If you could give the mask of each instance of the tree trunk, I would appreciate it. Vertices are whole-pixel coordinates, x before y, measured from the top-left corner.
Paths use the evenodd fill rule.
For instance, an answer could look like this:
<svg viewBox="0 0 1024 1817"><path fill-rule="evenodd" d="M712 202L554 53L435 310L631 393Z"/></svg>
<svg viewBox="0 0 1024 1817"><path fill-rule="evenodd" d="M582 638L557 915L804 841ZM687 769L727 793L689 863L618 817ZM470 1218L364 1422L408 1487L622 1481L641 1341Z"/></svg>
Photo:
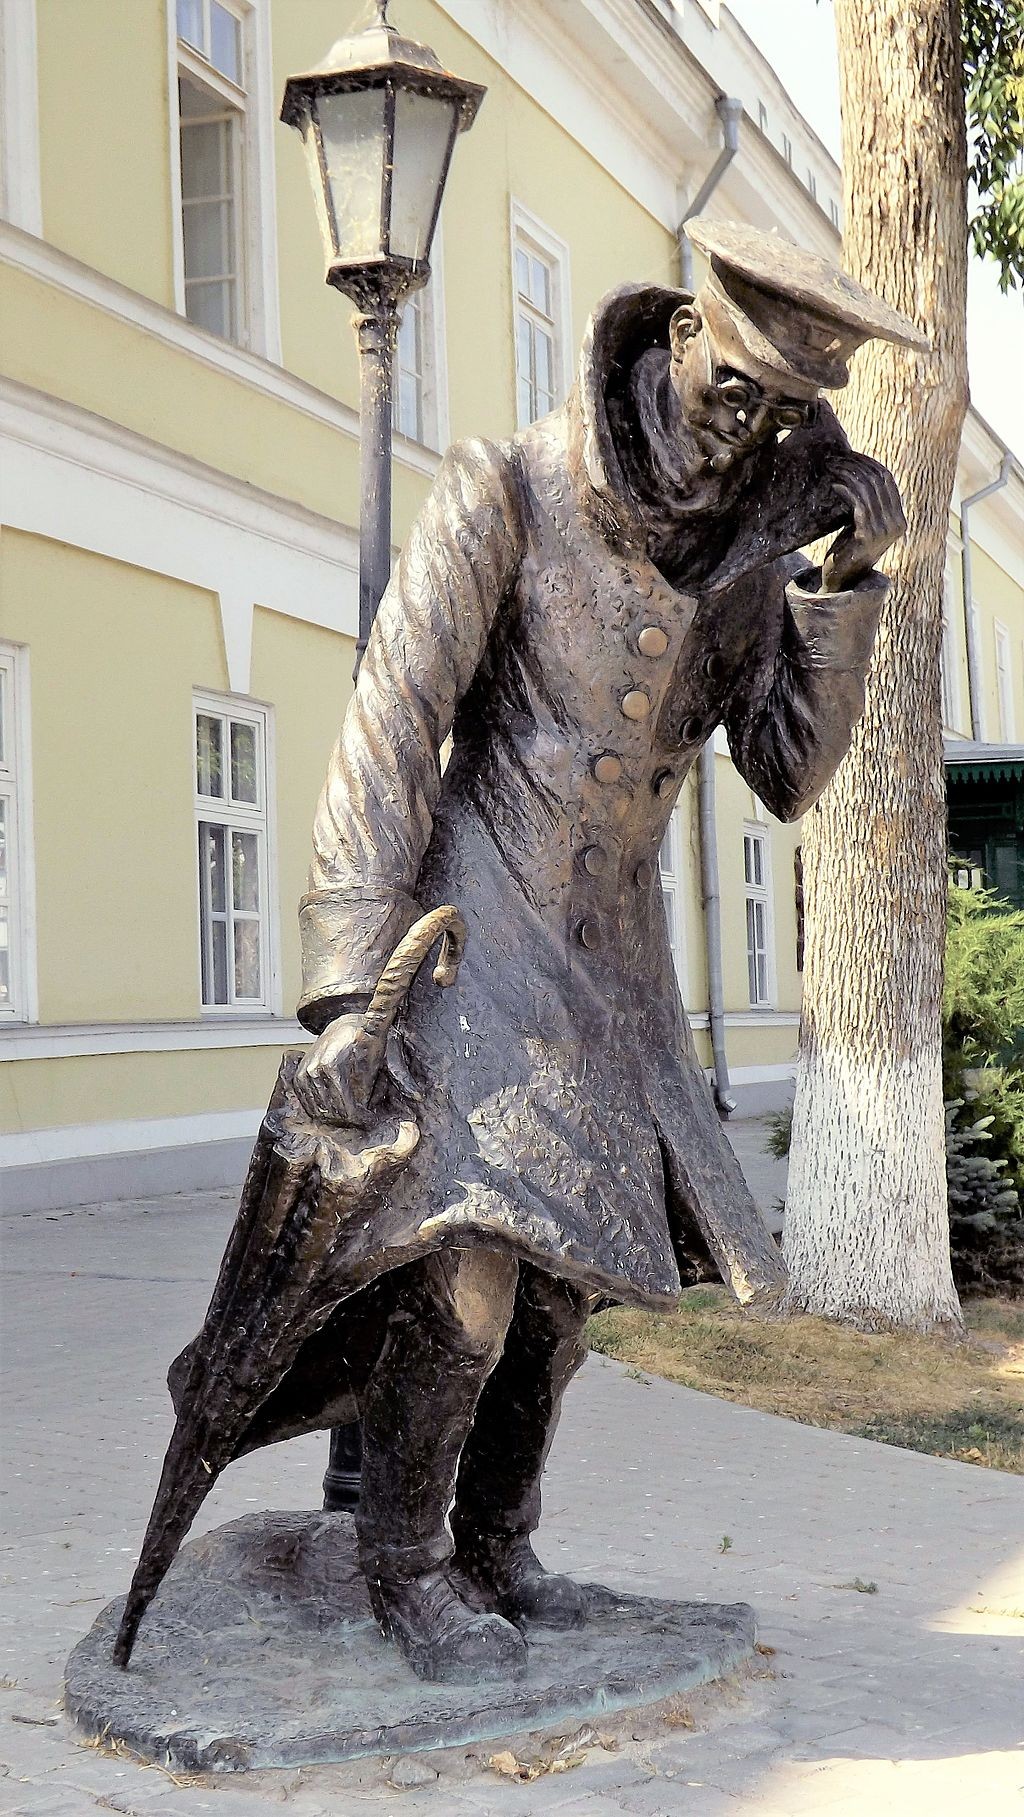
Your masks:
<svg viewBox="0 0 1024 1817"><path fill-rule="evenodd" d="M908 316L929 336L932 352L921 355L874 341L858 352L840 413L853 445L888 465L901 489L909 532L882 563L892 575L868 687L866 713L838 775L805 821L803 840L806 935L804 999L784 1245L794 1306L865 1327L959 1325L960 1314L950 1268L941 1070L941 997L946 891L946 821L939 684L942 604L949 508L966 403L966 145L959 0L835 0L842 101L846 269Z"/></svg>

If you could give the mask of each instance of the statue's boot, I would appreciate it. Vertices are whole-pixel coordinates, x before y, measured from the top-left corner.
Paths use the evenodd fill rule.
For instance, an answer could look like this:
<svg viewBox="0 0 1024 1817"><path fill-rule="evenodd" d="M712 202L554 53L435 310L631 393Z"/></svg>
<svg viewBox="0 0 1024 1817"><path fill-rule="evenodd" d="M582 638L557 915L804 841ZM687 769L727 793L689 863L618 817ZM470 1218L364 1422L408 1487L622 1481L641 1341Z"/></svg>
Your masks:
<svg viewBox="0 0 1024 1817"><path fill-rule="evenodd" d="M565 1389L587 1354L583 1334L593 1297L566 1282L525 1264L521 1265L514 1309L501 1357L485 1385L461 1459L451 1524L456 1546L454 1565L457 1581L466 1581L480 1602L512 1621L569 1630L583 1625L587 1612L587 1588L565 1575L545 1571L529 1542L540 1520L542 1473L558 1419Z"/></svg>
<svg viewBox="0 0 1024 1817"><path fill-rule="evenodd" d="M361 1563L375 1614L385 1635L394 1640L421 1679L449 1682L474 1682L518 1676L526 1667L526 1646L519 1629L494 1611L478 1609L462 1597L447 1571L454 1544L446 1518L453 1497L459 1460L483 1387L501 1352L514 1301L518 1265L512 1257L483 1249L447 1249L408 1269L363 1405L363 1464L360 1503L355 1517Z"/></svg>

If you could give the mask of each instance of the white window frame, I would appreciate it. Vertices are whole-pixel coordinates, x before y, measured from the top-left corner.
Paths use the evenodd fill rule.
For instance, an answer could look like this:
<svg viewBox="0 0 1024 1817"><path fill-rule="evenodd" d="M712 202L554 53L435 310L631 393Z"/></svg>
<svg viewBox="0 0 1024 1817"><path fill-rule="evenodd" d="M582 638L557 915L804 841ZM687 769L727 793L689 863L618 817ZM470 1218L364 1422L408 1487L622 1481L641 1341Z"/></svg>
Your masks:
<svg viewBox="0 0 1024 1817"><path fill-rule="evenodd" d="M943 725L946 730L957 733L961 732L961 686L958 639L956 633L957 614L955 592L951 574L947 569L944 577L943 596L942 637L940 651L941 700Z"/></svg>
<svg viewBox="0 0 1024 1817"><path fill-rule="evenodd" d="M770 831L766 824L745 822L743 828L743 874L745 952L747 960L748 1001L751 1009L768 1010L777 1006L777 981L774 901ZM751 949L748 918L750 905L755 903L763 906L765 974L765 994L759 994L751 984ZM761 852L760 883L748 879L747 864L748 841Z"/></svg>
<svg viewBox="0 0 1024 1817"><path fill-rule="evenodd" d="M807 181L807 188L811 199L817 201L817 175L813 169L808 168Z"/></svg>
<svg viewBox="0 0 1024 1817"><path fill-rule="evenodd" d="M836 198L832 197L829 201L829 214L833 225L837 232L842 232L840 206Z"/></svg>
<svg viewBox="0 0 1024 1817"><path fill-rule="evenodd" d="M240 21L244 85L241 89L212 67L193 48L177 37L177 0L167 0L169 144L174 306L179 315L185 316L185 279L180 150L179 74L190 76L233 107L240 114L239 143L241 167L238 204L238 233L240 254L238 339L234 343L279 364L281 357L273 132L276 115L270 33L269 0L220 0Z"/></svg>
<svg viewBox="0 0 1024 1817"><path fill-rule="evenodd" d="M994 620L995 674L1000 742L1012 744L1016 735L1012 643L1009 630L1000 620Z"/></svg>
<svg viewBox="0 0 1024 1817"><path fill-rule="evenodd" d="M4 691L5 743L0 755L0 795L5 801L8 815L9 943L10 1002L0 1005L0 1027L38 1022L35 895L29 668L29 651L23 646L0 641L0 669Z"/></svg>
<svg viewBox="0 0 1024 1817"><path fill-rule="evenodd" d="M275 804L275 764L273 708L235 695L221 695L195 690L193 697L191 752L195 821L194 849L198 940L197 951L197 992L202 1017L262 1017L281 1014L281 977L276 889L277 870ZM258 836L260 909L260 970L262 991L260 999L234 999L233 951L229 940L227 952L229 1003L203 1002L203 946L207 937L203 909L204 891L198 829L203 822L254 834ZM198 716L207 714L226 722L234 721L253 725L257 736L258 801L255 806L199 793L197 769ZM223 745L226 777L230 773L229 742ZM226 884L230 892L231 862L226 863Z"/></svg>
<svg viewBox="0 0 1024 1817"><path fill-rule="evenodd" d="M552 282L553 367L554 409L559 407L571 386L573 337L572 328L570 252L567 244L516 198L512 198L510 209L510 275L514 381L515 385L514 416L519 429L529 426L520 413L519 324L519 304L516 271L516 255L519 250L531 252L543 259L551 268Z"/></svg>
<svg viewBox="0 0 1024 1817"><path fill-rule="evenodd" d="M685 1006L688 995L686 896L685 858L686 854L683 825L684 804L680 800L673 809L659 854L658 864L665 909L669 940L680 996Z"/></svg>
<svg viewBox="0 0 1024 1817"><path fill-rule="evenodd" d="M401 426L399 418L399 368L397 350L394 377L393 428L402 440L442 453L447 448L450 437L444 280L443 238L439 222L430 255L431 274L427 284L411 294L403 308L403 317L410 303L419 309L421 374L420 393L421 435L417 438L408 434Z"/></svg>
<svg viewBox="0 0 1024 1817"><path fill-rule="evenodd" d="M758 104L758 123L760 131L766 135L768 134L769 120L768 108L764 101L759 99Z"/></svg>
<svg viewBox="0 0 1024 1817"><path fill-rule="evenodd" d="M35 0L0 0L0 216L39 238L43 233L38 94L38 54Z"/></svg>
<svg viewBox="0 0 1024 1817"><path fill-rule="evenodd" d="M793 166L793 143L791 138L788 134L782 133L782 150L785 161L791 169Z"/></svg>

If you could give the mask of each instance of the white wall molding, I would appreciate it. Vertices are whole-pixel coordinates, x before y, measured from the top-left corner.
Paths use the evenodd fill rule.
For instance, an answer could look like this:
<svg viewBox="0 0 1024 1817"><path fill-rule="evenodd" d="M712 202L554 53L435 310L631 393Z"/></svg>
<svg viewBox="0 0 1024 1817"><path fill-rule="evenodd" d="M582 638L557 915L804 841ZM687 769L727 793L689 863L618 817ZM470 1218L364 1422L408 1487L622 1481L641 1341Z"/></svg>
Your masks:
<svg viewBox="0 0 1024 1817"><path fill-rule="evenodd" d="M12 528L65 543L202 588L220 597L231 689L248 693L252 610L256 604L355 637L358 620L358 544L355 532L289 501L282 500L78 408L12 381L0 380L0 506L3 522Z"/></svg>
<svg viewBox="0 0 1024 1817"><path fill-rule="evenodd" d="M213 1015L196 1021L52 1026L27 1029L14 1025L9 1033L0 1029L0 1062L47 1060L133 1053L182 1052L260 1047L280 1048L307 1043L309 1035L295 1019L278 1016L240 1019L220 1019Z"/></svg>
<svg viewBox="0 0 1024 1817"><path fill-rule="evenodd" d="M39 132L36 0L0 0L0 216L34 236L43 232Z"/></svg>
<svg viewBox="0 0 1024 1817"><path fill-rule="evenodd" d="M0 1136L0 1168L28 1167L123 1153L132 1153L193 1146L204 1143L255 1139L263 1113L261 1108L152 1119L139 1119L41 1129Z"/></svg>
<svg viewBox="0 0 1024 1817"><path fill-rule="evenodd" d="M7 222L0 222L0 258L12 267L125 322L220 373L236 380L359 442L359 412L260 355L202 331L183 316L134 291ZM440 464L435 452L403 440L395 446L396 463L431 478Z"/></svg>

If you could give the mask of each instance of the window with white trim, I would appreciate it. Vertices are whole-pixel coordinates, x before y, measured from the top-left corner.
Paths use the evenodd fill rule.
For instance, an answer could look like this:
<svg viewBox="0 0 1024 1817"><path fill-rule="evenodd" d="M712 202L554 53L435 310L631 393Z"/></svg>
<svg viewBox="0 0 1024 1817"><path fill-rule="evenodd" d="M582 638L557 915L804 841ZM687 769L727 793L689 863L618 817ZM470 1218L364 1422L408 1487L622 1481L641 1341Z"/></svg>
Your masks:
<svg viewBox="0 0 1024 1817"><path fill-rule="evenodd" d="M569 295L568 248L517 204L513 204L513 284L518 426L522 428L553 410L567 390L569 333Z"/></svg>
<svg viewBox="0 0 1024 1817"><path fill-rule="evenodd" d="M829 203L829 213L833 225L837 231L841 231L841 224L840 209L838 201L834 198L830 198Z"/></svg>
<svg viewBox="0 0 1024 1817"><path fill-rule="evenodd" d="M267 719L265 711L198 696L195 703L195 796L198 852L201 998L203 1008L226 1011L270 1008L270 940L269 936Z"/></svg>
<svg viewBox="0 0 1024 1817"><path fill-rule="evenodd" d="M767 828L747 826L743 839L745 903L749 1003L754 1008L771 1006L774 994L774 973L773 928L769 840Z"/></svg>
<svg viewBox="0 0 1024 1817"><path fill-rule="evenodd" d="M222 0L176 0L184 309L192 323L222 338L243 343L248 340L248 282L245 223L247 173L246 162L247 63L243 13Z"/></svg>
<svg viewBox="0 0 1024 1817"><path fill-rule="evenodd" d="M660 879L665 907L669 939L680 993L685 1003L687 984L686 979L684 870L684 845L681 816L681 804L674 809L659 854Z"/></svg>
<svg viewBox="0 0 1024 1817"><path fill-rule="evenodd" d="M761 100L758 101L758 122L760 130L767 135L769 120L767 105Z"/></svg>
<svg viewBox="0 0 1024 1817"><path fill-rule="evenodd" d="M24 763L24 742L19 721L18 669L20 653L14 646L0 645L0 1017L24 1020L29 1015L25 917L25 858L23 833L26 814Z"/></svg>
<svg viewBox="0 0 1024 1817"><path fill-rule="evenodd" d="M448 442L447 383L441 253L440 237L436 235L431 260L431 275L426 286L409 294L402 306L394 366L393 425L396 432L421 445L440 452Z"/></svg>
<svg viewBox="0 0 1024 1817"><path fill-rule="evenodd" d="M998 710L999 735L1002 742L1012 742L1015 736L1014 683L1010 634L1005 626L997 621L994 627L995 651L995 664Z"/></svg>
<svg viewBox="0 0 1024 1817"><path fill-rule="evenodd" d="M812 199L817 199L817 180L816 175L813 170L809 169L807 179L807 185L809 193Z"/></svg>
<svg viewBox="0 0 1024 1817"><path fill-rule="evenodd" d="M793 144L791 139L787 134L783 133L782 138L782 145L783 155L787 164L792 168L793 162Z"/></svg>

